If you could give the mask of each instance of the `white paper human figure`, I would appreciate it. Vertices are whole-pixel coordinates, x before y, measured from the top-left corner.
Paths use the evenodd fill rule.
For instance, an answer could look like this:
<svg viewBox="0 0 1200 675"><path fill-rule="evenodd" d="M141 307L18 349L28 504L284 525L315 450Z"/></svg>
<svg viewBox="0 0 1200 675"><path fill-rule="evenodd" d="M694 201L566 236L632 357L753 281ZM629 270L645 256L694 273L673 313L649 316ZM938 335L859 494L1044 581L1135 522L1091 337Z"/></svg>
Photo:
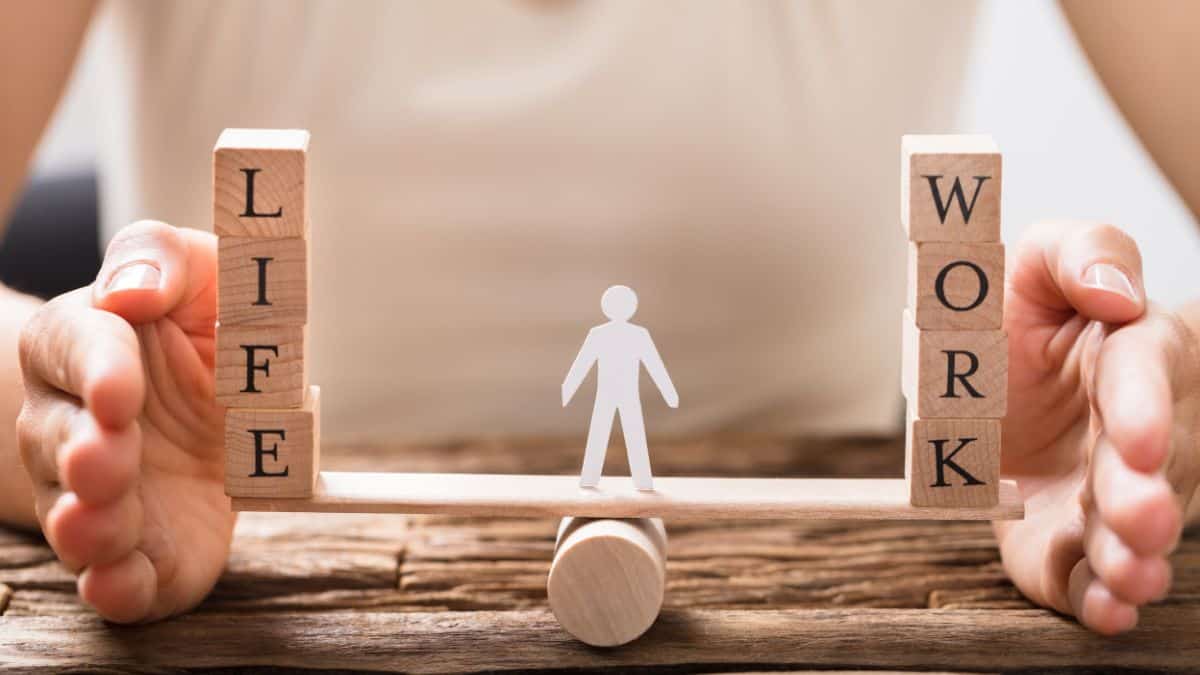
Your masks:
<svg viewBox="0 0 1200 675"><path fill-rule="evenodd" d="M586 446L581 481L582 487L595 487L600 479L615 414L619 411L627 452L628 462L635 487L640 490L654 490L639 392L639 374L642 363L668 405L673 408L678 408L678 395L647 329L627 322L637 310L637 297L633 290L623 285L614 285L606 290L601 299L601 309L610 321L590 330L562 385L563 407L567 405L594 364L598 363L597 393Z"/></svg>

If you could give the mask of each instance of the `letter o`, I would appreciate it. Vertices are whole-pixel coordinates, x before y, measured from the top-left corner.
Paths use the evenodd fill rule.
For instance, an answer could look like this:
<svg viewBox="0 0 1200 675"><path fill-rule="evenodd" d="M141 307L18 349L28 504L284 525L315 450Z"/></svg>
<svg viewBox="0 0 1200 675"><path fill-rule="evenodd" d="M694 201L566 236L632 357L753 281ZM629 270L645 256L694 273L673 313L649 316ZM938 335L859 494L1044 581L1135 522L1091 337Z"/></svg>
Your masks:
<svg viewBox="0 0 1200 675"><path fill-rule="evenodd" d="M982 304L989 292L989 285L986 274L978 265L966 260L957 260L942 268L935 279L935 292L938 299L943 305L953 311L962 312L971 310ZM945 283L948 273L957 267L966 267L974 271L978 278L979 288L978 294L974 301L964 306L955 305L949 301L945 293Z"/></svg>

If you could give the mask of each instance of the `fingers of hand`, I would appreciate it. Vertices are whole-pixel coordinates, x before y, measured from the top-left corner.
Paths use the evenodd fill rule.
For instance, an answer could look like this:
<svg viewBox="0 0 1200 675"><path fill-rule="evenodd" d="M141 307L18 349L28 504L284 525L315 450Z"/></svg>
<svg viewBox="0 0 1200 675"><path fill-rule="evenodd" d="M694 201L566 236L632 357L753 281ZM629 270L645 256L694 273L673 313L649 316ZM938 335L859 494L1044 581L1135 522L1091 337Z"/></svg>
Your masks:
<svg viewBox="0 0 1200 675"><path fill-rule="evenodd" d="M1109 590L1093 573L1088 564L1088 558L1083 558L1076 564L1070 575L1068 593L1073 612L1078 620L1092 630L1107 635L1113 635L1131 629L1137 624L1138 612L1136 607L1117 598Z"/></svg>
<svg viewBox="0 0 1200 675"><path fill-rule="evenodd" d="M140 428L135 421L119 431L98 425L90 412L82 408L77 400L58 392L45 391L26 400L17 426L23 461L34 482L37 513L48 541L66 565L76 571L95 564L104 564L124 556L138 544L141 532L141 503L135 492L140 456L141 439Z"/></svg>
<svg viewBox="0 0 1200 675"><path fill-rule="evenodd" d="M67 396L49 394L27 402L18 421L18 432L23 462L35 483L61 486L66 490L75 492L82 501L97 506L112 502L133 487L138 472L141 442L140 426L135 422L119 430L111 430L97 424L93 416Z"/></svg>
<svg viewBox="0 0 1200 675"><path fill-rule="evenodd" d="M62 492L43 516L43 529L48 541L64 564L75 572L91 566L107 564L119 560L135 549L141 537L142 511L141 500L131 490L114 502L105 505L95 506L84 503L73 492Z"/></svg>
<svg viewBox="0 0 1200 675"><path fill-rule="evenodd" d="M78 577L77 588L82 599L95 608L100 615L108 620L120 623L130 623L147 619L155 598L157 583L157 573L153 565L144 553L135 549L122 557L109 563L90 566Z"/></svg>
<svg viewBox="0 0 1200 675"><path fill-rule="evenodd" d="M1111 333L1104 341L1096 362L1094 378L1089 384L1105 431L1123 460L1130 468L1144 473L1157 472L1163 468L1168 456L1172 430L1174 401L1169 371L1168 354L1160 335L1154 330L1152 322L1140 322Z"/></svg>
<svg viewBox="0 0 1200 675"><path fill-rule="evenodd" d="M92 300L95 307L112 312L137 325L169 316L187 333L211 332L216 311L215 281L217 264L216 237L210 233L173 227L157 221L140 221L122 229L109 246L104 263L92 288Z"/></svg>
<svg viewBox="0 0 1200 675"><path fill-rule="evenodd" d="M119 314L132 323L141 323L159 318L178 302L186 287L187 259L187 246L176 229L164 223L147 220L134 223L120 230L109 244L102 267L92 288L92 298L95 306Z"/></svg>
<svg viewBox="0 0 1200 675"><path fill-rule="evenodd" d="M1182 527L1182 512L1174 492L1162 473L1143 473L1128 466L1107 436L1101 436L1094 451L1091 472L1091 499L1100 517L1108 528L1132 551L1141 557L1162 556L1172 551L1179 539Z"/></svg>
<svg viewBox="0 0 1200 675"><path fill-rule="evenodd" d="M1146 306L1140 253L1134 240L1117 227L1102 224L1044 223L1031 228L1016 249L1009 274L1010 285L1021 298L1030 300L1033 304L1056 310L1074 310L1088 318L1107 322L1124 323L1140 317Z"/></svg>
<svg viewBox="0 0 1200 675"><path fill-rule="evenodd" d="M21 334L20 355L27 390L58 390L82 400L101 425L111 428L121 428L129 424L141 410L145 384L137 338L131 326L117 315L89 307L85 288L48 302L27 324Z"/></svg>
<svg viewBox="0 0 1200 675"><path fill-rule="evenodd" d="M1089 517L1085 538L1088 565L1093 573L1118 600L1133 605L1141 605L1158 600L1165 596L1170 586L1172 572L1166 557L1162 555L1141 556L1128 547L1116 533L1111 530L1094 509Z"/></svg>
<svg viewBox="0 0 1200 675"><path fill-rule="evenodd" d="M41 390L27 395L16 423L18 445L23 465L35 484L58 484L60 480L58 472L58 451L67 441L75 424L83 411L77 400L53 391Z"/></svg>

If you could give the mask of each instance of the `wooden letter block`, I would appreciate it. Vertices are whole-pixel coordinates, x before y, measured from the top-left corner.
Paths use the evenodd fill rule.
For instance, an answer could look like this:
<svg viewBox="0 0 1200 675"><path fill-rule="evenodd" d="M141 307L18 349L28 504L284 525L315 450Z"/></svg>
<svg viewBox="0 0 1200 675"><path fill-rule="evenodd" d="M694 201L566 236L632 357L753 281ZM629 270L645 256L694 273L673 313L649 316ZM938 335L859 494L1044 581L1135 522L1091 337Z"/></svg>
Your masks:
<svg viewBox="0 0 1200 675"><path fill-rule="evenodd" d="M1001 157L995 142L987 135L905 135L902 140L901 201L901 219L910 240L916 242L939 241L996 242L1000 240Z"/></svg>
<svg viewBox="0 0 1200 675"><path fill-rule="evenodd" d="M221 236L288 237L306 237L308 232L307 193L307 156L309 132L300 130L225 129L221 134L214 149L213 168L213 230Z"/></svg>
<svg viewBox="0 0 1200 675"><path fill-rule="evenodd" d="M313 386L308 391L302 407L293 409L231 408L227 410L225 424L226 474L226 495L238 497L279 498L303 498L311 496L319 471L320 439L320 387Z"/></svg>
<svg viewBox="0 0 1200 675"><path fill-rule="evenodd" d="M271 326L259 327L218 325L216 329L216 350L215 381L217 401L226 406L244 408L289 408L302 406L308 388L305 364L306 327L302 326Z"/></svg>
<svg viewBox="0 0 1200 675"><path fill-rule="evenodd" d="M904 311L902 383L910 412L921 418L1001 418L1006 413L1008 357L1007 336L1003 331L938 331L917 329L910 311Z"/></svg>
<svg viewBox="0 0 1200 675"><path fill-rule="evenodd" d="M309 292L308 253L308 240L296 238L270 238L220 237L218 247L218 321L223 325L302 325L306 323Z"/></svg>
<svg viewBox="0 0 1200 675"><path fill-rule="evenodd" d="M910 417L906 429L906 478L908 482L910 502L913 506L944 507L989 507L999 504L999 487L1001 432L1001 421L994 419L923 419Z"/></svg>
<svg viewBox="0 0 1200 675"><path fill-rule="evenodd" d="M998 244L951 243L909 243L908 306L912 311L918 328L940 330L979 330L998 329L1002 327L1004 295L1004 245Z"/></svg>

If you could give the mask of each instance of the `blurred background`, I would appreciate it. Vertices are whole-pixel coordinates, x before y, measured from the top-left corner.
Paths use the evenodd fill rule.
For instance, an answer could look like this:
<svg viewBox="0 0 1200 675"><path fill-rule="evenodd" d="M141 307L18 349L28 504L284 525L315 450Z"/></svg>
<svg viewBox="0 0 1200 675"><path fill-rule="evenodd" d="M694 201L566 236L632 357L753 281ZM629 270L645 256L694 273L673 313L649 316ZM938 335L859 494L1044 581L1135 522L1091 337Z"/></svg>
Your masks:
<svg viewBox="0 0 1200 675"><path fill-rule="evenodd" d="M1148 262L1147 283L1151 296L1172 305L1184 300L1200 282L1200 230L1120 116L1087 63L1057 5L1051 2L985 2L978 15L980 40L974 45L959 129L994 134L1005 156L1004 240L1012 244L1029 223L1039 219L1066 217L1094 219L1121 225L1136 237ZM101 94L99 73L103 52L90 40L84 47L73 81L37 153L34 179L0 250L0 277L19 286L48 296L91 281L86 271L98 265L100 241L74 236L71 248L60 253L75 260L76 277L42 280L38 272L45 267L21 252L34 227L56 227L65 219L95 218L96 101Z"/></svg>

